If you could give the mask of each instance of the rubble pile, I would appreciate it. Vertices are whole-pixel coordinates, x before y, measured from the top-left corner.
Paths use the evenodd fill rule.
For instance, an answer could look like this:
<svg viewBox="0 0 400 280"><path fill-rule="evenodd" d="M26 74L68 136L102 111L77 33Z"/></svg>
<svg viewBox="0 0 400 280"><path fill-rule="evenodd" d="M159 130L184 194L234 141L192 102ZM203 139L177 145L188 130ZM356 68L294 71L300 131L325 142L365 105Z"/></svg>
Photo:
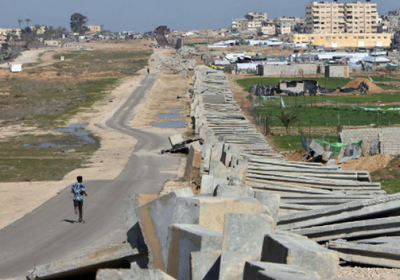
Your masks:
<svg viewBox="0 0 400 280"><path fill-rule="evenodd" d="M185 58L195 54L195 50L192 48L186 47L182 47L174 56L170 57L160 57L160 62L156 69L169 70L170 70L179 72L181 77L186 77L188 71L193 71L197 63L195 59L189 58Z"/></svg>
<svg viewBox="0 0 400 280"><path fill-rule="evenodd" d="M397 233L400 228L400 195L388 195L381 189L380 184L371 182L369 173L364 171L344 171L337 165L326 166L313 162L288 162L279 154L273 151L264 138L243 114L233 97L227 77L222 72L198 65L194 70L193 85L191 92L191 117L193 121L195 132L202 141L190 143L186 173L198 172L201 179L200 195L195 196L191 188L180 189L165 195L135 195L124 200L124 207L128 241L135 251L130 258L130 269L98 269L96 279L230 279L270 279L331 280L338 279L339 261L386 267L400 267L398 245L400 241L398 237L386 237ZM172 145L183 142L174 136L170 141ZM190 168L195 162L200 168Z"/></svg>

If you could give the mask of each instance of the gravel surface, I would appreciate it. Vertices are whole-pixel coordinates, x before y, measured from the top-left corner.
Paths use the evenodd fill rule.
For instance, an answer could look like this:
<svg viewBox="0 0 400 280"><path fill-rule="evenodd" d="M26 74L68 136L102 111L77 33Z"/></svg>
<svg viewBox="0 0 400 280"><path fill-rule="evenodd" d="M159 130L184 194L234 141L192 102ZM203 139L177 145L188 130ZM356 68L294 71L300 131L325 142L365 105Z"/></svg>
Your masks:
<svg viewBox="0 0 400 280"><path fill-rule="evenodd" d="M400 280L400 269L379 268L359 267L355 267L347 266L342 268L341 266L338 274L338 278L346 279L374 280Z"/></svg>

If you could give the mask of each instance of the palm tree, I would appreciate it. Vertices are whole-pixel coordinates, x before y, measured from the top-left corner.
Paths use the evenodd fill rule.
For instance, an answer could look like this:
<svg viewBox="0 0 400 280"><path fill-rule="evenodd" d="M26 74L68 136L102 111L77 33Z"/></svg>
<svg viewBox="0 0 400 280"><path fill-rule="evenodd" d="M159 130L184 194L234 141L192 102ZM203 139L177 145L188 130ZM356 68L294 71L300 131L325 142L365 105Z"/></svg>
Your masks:
<svg viewBox="0 0 400 280"><path fill-rule="evenodd" d="M23 21L22 19L18 19L19 27L19 29L21 29L21 25Z"/></svg>
<svg viewBox="0 0 400 280"><path fill-rule="evenodd" d="M27 28L29 24L30 21L31 23L31 19L28 18L26 19L25 20L27 24Z"/></svg>
<svg viewBox="0 0 400 280"><path fill-rule="evenodd" d="M291 110L289 109L282 109L280 113L276 117L281 121L283 125L286 129L286 134L289 135L290 130L289 130L291 125L292 126L301 120L299 115L298 115Z"/></svg>

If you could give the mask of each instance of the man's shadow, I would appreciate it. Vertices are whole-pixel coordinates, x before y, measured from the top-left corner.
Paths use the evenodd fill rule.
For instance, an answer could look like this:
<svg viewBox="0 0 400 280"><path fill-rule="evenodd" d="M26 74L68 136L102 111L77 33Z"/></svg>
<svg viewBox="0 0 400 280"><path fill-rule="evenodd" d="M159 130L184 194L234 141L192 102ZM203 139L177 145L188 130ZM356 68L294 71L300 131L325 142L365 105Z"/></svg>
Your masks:
<svg viewBox="0 0 400 280"><path fill-rule="evenodd" d="M73 224L78 223L78 221L74 220L65 219L61 221L66 222Z"/></svg>

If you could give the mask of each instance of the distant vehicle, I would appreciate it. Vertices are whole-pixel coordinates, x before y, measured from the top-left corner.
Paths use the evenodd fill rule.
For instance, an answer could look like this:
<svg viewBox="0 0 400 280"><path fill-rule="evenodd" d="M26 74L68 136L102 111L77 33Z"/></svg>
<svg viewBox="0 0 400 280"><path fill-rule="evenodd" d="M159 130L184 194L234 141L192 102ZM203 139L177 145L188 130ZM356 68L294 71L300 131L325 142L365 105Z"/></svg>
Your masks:
<svg viewBox="0 0 400 280"><path fill-rule="evenodd" d="M9 71L15 73L22 72L22 64L10 64L9 69L11 70Z"/></svg>

